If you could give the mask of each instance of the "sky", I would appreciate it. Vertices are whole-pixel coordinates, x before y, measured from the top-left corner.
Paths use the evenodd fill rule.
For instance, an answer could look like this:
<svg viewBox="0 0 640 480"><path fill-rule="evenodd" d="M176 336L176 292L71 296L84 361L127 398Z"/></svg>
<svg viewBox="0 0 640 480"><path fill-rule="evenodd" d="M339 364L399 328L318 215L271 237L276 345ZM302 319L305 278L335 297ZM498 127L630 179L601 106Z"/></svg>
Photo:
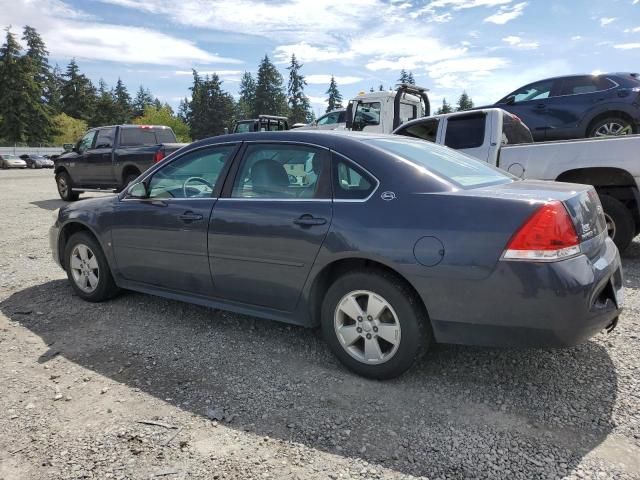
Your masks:
<svg viewBox="0 0 640 480"><path fill-rule="evenodd" d="M50 62L64 67L74 56L82 71L96 83L101 77L111 86L121 77L133 94L141 83L157 97L175 107L189 92L192 67L203 73L218 72L225 89L236 97L241 74L246 70L255 74L260 59L267 53L280 69L286 81L286 67L293 52L301 62L308 85L306 91L317 115L325 110L326 90L332 74L345 100L381 84L386 88L394 86L402 68L412 71L417 84L429 89L432 105L438 106L444 97L453 104L465 89L477 105L493 103L518 87L539 79L566 74L640 70L640 0L400 0L0 0L0 25L20 34L24 24L34 26L42 35L50 52Z"/></svg>

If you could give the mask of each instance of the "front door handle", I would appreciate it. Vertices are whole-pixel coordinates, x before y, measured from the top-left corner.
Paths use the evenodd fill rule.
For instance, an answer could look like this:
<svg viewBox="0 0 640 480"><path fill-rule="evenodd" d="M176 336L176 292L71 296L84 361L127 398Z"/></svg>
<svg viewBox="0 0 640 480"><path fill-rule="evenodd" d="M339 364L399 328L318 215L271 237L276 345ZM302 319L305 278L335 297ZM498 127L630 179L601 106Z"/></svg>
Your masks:
<svg viewBox="0 0 640 480"><path fill-rule="evenodd" d="M316 217L306 214L294 220L294 223L301 226L315 226L322 225L326 224L327 220L323 218Z"/></svg>
<svg viewBox="0 0 640 480"><path fill-rule="evenodd" d="M546 108L546 105L544 104L537 104L536 106L536 110L537 109L541 110Z"/></svg>
<svg viewBox="0 0 640 480"><path fill-rule="evenodd" d="M197 214L191 211L188 211L178 216L179 219L186 223L194 222L195 221L199 221L203 219L203 217L201 214Z"/></svg>

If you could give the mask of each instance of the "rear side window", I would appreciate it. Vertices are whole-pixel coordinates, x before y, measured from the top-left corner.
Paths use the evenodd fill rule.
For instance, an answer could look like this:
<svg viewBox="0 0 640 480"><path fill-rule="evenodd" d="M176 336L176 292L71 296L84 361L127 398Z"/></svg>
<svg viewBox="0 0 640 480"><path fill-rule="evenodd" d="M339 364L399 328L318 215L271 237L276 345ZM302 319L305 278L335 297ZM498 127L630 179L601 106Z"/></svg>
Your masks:
<svg viewBox="0 0 640 480"><path fill-rule="evenodd" d="M439 120L433 119L408 126L397 132L397 134L429 141L434 143L436 142Z"/></svg>
<svg viewBox="0 0 640 480"><path fill-rule="evenodd" d="M334 155L334 167L333 171L334 181L334 196L336 199L359 200L365 199L370 196L377 184L376 180L357 166L349 161L339 156Z"/></svg>
<svg viewBox="0 0 640 480"><path fill-rule="evenodd" d="M477 148L483 146L485 135L486 114L473 114L471 115L457 116L449 117L447 120L445 141L445 145L454 149L464 149Z"/></svg>
<svg viewBox="0 0 640 480"><path fill-rule="evenodd" d="M506 112L502 112L503 120L502 145L512 145L526 143L533 143L533 138L529 129L517 118Z"/></svg>
<svg viewBox="0 0 640 480"><path fill-rule="evenodd" d="M569 95L591 93L607 89L613 87L614 85L610 80L604 77L589 75L591 76L584 76L570 77L566 78L562 81L562 85L560 95Z"/></svg>
<svg viewBox="0 0 640 480"><path fill-rule="evenodd" d="M364 141L394 155L398 156L441 177L450 182L463 188L471 188L495 184L511 182L514 178L505 172L464 154L443 148L432 143L400 137L395 138L376 138Z"/></svg>

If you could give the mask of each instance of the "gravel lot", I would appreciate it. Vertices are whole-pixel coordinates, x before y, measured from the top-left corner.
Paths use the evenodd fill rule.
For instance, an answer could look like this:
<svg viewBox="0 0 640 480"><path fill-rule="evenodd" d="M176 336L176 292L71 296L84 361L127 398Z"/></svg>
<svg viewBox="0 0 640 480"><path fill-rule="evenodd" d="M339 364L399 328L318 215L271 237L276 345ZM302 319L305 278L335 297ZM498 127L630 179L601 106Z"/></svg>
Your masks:
<svg viewBox="0 0 640 480"><path fill-rule="evenodd" d="M405 376L390 382L369 381L348 373L334 359L316 332L129 292L112 301L97 305L79 301L49 254L47 233L54 209L60 207L51 170L41 171L0 171L0 479L141 478L191 479L486 478L640 478L640 389L639 385L640 241L625 255L626 309L615 332L600 334L580 347L564 350L504 350L439 346Z"/></svg>

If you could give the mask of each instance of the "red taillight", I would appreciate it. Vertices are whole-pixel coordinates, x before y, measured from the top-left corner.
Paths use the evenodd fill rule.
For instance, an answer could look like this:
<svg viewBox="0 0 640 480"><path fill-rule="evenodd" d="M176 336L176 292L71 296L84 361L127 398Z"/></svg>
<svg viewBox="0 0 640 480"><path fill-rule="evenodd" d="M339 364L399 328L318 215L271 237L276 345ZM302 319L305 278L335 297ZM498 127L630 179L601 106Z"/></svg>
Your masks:
<svg viewBox="0 0 640 480"><path fill-rule="evenodd" d="M580 253L580 243L572 220L563 204L558 201L552 201L541 206L514 235L507 246L503 258L509 260L517 260L550 261L563 259Z"/></svg>
<svg viewBox="0 0 640 480"><path fill-rule="evenodd" d="M158 150L154 155L154 163L158 163L159 162L165 158L165 154L163 150Z"/></svg>

